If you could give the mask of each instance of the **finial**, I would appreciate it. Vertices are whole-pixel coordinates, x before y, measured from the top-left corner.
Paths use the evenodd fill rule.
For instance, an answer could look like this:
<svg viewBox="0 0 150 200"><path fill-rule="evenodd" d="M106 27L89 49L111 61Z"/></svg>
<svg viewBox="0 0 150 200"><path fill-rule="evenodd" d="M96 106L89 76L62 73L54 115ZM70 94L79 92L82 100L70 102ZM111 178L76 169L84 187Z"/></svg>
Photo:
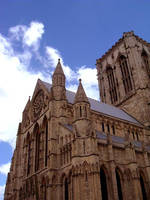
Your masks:
<svg viewBox="0 0 150 200"><path fill-rule="evenodd" d="M60 58L58 58L58 62L60 62Z"/></svg>
<svg viewBox="0 0 150 200"><path fill-rule="evenodd" d="M29 95L29 99L30 101L30 97Z"/></svg>
<svg viewBox="0 0 150 200"><path fill-rule="evenodd" d="M79 81L81 84L82 79L80 77Z"/></svg>

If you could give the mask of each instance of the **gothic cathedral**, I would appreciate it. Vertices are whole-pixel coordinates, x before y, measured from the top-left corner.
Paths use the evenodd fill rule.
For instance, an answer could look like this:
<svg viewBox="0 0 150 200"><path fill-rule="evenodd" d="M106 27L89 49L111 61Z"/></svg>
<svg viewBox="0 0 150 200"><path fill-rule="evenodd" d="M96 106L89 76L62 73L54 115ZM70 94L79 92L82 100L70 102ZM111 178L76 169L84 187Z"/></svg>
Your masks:
<svg viewBox="0 0 150 200"><path fill-rule="evenodd" d="M22 121L18 127L16 146L12 159L10 171L7 178L4 199L7 200L134 200L150 200L150 44L137 36L132 32L123 33L123 37L96 62L101 102L87 97L80 79L76 94L65 89L65 76L59 59L52 77L52 85L39 79L38 80L32 98L28 100L23 112Z"/></svg>

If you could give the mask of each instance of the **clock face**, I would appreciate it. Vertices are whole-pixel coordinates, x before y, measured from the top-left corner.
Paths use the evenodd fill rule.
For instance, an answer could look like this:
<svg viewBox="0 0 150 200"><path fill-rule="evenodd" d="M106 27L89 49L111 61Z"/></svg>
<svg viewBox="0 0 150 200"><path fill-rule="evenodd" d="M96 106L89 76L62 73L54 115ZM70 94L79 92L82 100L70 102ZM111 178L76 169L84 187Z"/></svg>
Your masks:
<svg viewBox="0 0 150 200"><path fill-rule="evenodd" d="M41 89L35 97L33 103L33 112L34 118L37 118L40 114L44 105L44 93Z"/></svg>

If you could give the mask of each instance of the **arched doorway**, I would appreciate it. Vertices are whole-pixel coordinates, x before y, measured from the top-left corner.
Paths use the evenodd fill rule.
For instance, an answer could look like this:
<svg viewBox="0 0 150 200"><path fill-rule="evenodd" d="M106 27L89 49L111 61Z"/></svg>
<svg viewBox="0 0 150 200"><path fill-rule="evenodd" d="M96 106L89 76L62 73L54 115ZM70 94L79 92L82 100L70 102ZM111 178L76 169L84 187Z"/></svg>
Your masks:
<svg viewBox="0 0 150 200"><path fill-rule="evenodd" d="M147 200L146 190L145 187L143 178L141 174L140 175L140 182L142 194L143 200Z"/></svg>
<svg viewBox="0 0 150 200"><path fill-rule="evenodd" d="M117 186L118 196L119 200L123 200L122 189L121 185L121 181L120 174L118 169L116 169L115 172L116 172L116 176Z"/></svg>
<svg viewBox="0 0 150 200"><path fill-rule="evenodd" d="M103 168L101 168L100 171L100 180L101 188L102 200L108 200L108 195L107 186L107 182L105 172Z"/></svg>

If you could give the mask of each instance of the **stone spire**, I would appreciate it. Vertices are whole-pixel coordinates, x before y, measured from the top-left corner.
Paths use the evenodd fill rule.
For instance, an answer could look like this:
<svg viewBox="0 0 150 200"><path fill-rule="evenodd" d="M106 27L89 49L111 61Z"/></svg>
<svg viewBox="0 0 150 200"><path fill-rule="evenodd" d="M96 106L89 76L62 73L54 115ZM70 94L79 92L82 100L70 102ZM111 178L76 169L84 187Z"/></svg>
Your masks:
<svg viewBox="0 0 150 200"><path fill-rule="evenodd" d="M63 71L62 66L60 62L60 59L58 59L58 62L55 70L52 77L52 94L54 98L54 99L59 100L66 99L66 95L65 82L65 75Z"/></svg>
<svg viewBox="0 0 150 200"><path fill-rule="evenodd" d="M65 75L63 71L62 66L60 62L60 59L58 59L58 62L55 70L52 77L52 84L53 88L55 86L60 86L65 87Z"/></svg>
<svg viewBox="0 0 150 200"><path fill-rule="evenodd" d="M79 79L79 85L75 96L74 103L84 102L89 103L88 99L85 92L81 82L81 79Z"/></svg>
<svg viewBox="0 0 150 200"><path fill-rule="evenodd" d="M63 71L62 66L60 62L60 59L58 59L58 62L55 70L53 76L57 74L57 75L60 74L64 76L65 76Z"/></svg>

